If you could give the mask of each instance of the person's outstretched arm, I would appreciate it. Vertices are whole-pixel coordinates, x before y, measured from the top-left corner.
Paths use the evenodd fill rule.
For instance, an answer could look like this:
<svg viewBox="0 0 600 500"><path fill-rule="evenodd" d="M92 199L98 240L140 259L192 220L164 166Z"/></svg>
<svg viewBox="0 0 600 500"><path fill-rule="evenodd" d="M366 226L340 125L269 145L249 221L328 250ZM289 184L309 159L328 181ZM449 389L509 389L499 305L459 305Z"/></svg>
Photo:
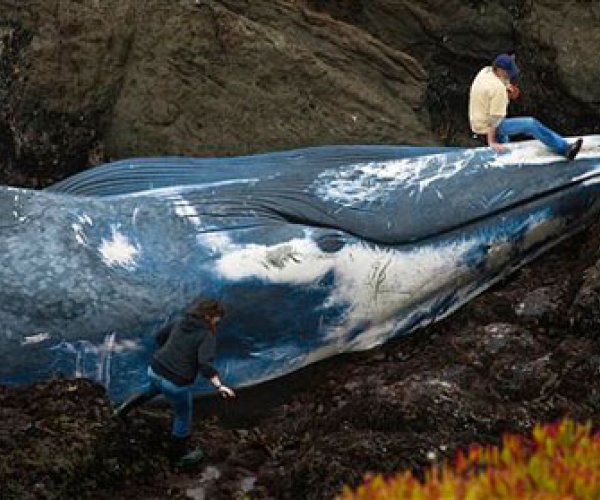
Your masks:
<svg viewBox="0 0 600 500"><path fill-rule="evenodd" d="M209 379L212 384L218 391L221 396L225 398L231 398L235 397L235 392L230 388L223 384L216 369L209 363L213 362L216 354L216 338L214 333L207 333L205 338L200 344L198 348L197 360L198 362L198 371L204 378Z"/></svg>
<svg viewBox="0 0 600 500"><path fill-rule="evenodd" d="M227 386L223 384L217 371L213 366L208 363L199 363L199 371L201 375L205 378L209 379L211 383L218 391L221 396L225 398L231 398L235 397L235 393L232 389Z"/></svg>

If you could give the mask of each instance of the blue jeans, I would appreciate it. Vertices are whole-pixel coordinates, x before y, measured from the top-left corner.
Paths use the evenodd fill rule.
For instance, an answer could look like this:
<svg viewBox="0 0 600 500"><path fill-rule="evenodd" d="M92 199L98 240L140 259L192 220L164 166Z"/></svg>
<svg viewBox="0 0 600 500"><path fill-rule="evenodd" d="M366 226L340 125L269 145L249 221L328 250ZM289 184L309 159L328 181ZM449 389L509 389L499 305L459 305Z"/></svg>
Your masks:
<svg viewBox="0 0 600 500"><path fill-rule="evenodd" d="M509 142L509 137L515 135L521 134L533 137L544 143L547 147L562 155L566 154L568 144L566 140L558 134L542 124L537 119L530 117L519 117L515 118L506 118L501 121L496 130L497 141L500 143L505 143Z"/></svg>
<svg viewBox="0 0 600 500"><path fill-rule="evenodd" d="M178 386L161 376L155 373L149 365L148 370L149 383L142 389L142 393L146 396L148 400L160 394L164 395L170 404L173 412L172 433L173 436L181 438L187 437L190 433L193 413L191 386Z"/></svg>

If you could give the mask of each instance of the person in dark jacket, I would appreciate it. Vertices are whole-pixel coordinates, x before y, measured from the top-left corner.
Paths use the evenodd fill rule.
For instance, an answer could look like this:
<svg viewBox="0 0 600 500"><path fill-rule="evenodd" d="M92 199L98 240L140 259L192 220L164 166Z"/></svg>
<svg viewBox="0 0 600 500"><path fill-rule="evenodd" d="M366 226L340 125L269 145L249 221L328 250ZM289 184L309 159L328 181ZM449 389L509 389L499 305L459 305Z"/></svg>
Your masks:
<svg viewBox="0 0 600 500"><path fill-rule="evenodd" d="M235 397L234 391L221 382L218 372L210 363L214 360L216 349L216 326L224 314L224 308L215 300L198 300L189 306L181 319L169 324L157 333L156 340L159 347L153 355L148 368L149 381L142 392L135 394L118 407L115 413L115 417L123 417L134 408L149 401L161 393L168 401L173 411L172 434L174 465L181 466L192 465L202 459L203 454L201 449L189 450L187 445L193 416L192 389L198 374L208 379L225 399Z"/></svg>

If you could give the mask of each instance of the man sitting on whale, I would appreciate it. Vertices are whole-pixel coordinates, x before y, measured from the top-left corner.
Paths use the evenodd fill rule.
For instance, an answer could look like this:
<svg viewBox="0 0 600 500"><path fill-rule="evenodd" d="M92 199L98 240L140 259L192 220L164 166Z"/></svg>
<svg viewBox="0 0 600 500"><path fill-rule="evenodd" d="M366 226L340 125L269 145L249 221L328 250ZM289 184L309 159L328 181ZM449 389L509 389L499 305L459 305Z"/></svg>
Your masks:
<svg viewBox="0 0 600 500"><path fill-rule="evenodd" d="M486 138L488 146L499 152L504 150L503 143L509 142L510 136L521 134L531 136L541 141L549 148L570 160L574 160L581 148L583 140L580 138L570 144L561 136L532 117L524 117L506 118L509 100L518 96L520 90L510 83L515 80L519 73L519 69L516 64L513 56L506 54L500 54L495 59L492 66L487 66L479 71L471 86L469 104L469 118L472 131L476 134Z"/></svg>

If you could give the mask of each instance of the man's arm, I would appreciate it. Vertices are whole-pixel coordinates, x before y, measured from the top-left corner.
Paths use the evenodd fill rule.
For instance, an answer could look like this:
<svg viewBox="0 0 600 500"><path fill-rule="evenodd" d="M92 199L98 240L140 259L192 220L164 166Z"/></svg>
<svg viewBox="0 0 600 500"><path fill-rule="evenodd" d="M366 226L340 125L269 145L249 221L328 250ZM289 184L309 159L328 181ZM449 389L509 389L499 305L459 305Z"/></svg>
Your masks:
<svg viewBox="0 0 600 500"><path fill-rule="evenodd" d="M209 379L212 384L219 392L222 397L227 398L232 398L236 396L233 390L223 384L216 369L210 364L214 359L216 348L216 342L214 334L208 333L209 336L200 345L198 351L198 371L204 378Z"/></svg>
<svg viewBox="0 0 600 500"><path fill-rule="evenodd" d="M496 133L497 127L492 127L488 128L487 139L488 146L493 148L496 152L501 152L505 150L505 146L500 143L499 144L496 140Z"/></svg>
<svg viewBox="0 0 600 500"><path fill-rule="evenodd" d="M214 377L218 377L218 372L211 364L207 363L199 363L198 368L199 373L205 378L211 380L211 383Z"/></svg>
<svg viewBox="0 0 600 500"><path fill-rule="evenodd" d="M225 398L231 398L235 397L235 393L232 389L227 386L223 384L217 371L212 365L205 363L199 364L199 371L205 378L209 379L212 384L218 391L221 396Z"/></svg>
<svg viewBox="0 0 600 500"><path fill-rule="evenodd" d="M494 115L489 116L489 126L487 134L487 140L488 146L493 148L495 151L500 152L505 150L505 146L497 142L497 128L501 122L504 118L504 116Z"/></svg>
<svg viewBox="0 0 600 500"><path fill-rule="evenodd" d="M505 150L505 146L497 142L497 128L506 116L507 112L508 102L509 102L505 87L503 85L499 85L494 91L490 98L489 104L488 127L487 139L488 145L498 152Z"/></svg>

